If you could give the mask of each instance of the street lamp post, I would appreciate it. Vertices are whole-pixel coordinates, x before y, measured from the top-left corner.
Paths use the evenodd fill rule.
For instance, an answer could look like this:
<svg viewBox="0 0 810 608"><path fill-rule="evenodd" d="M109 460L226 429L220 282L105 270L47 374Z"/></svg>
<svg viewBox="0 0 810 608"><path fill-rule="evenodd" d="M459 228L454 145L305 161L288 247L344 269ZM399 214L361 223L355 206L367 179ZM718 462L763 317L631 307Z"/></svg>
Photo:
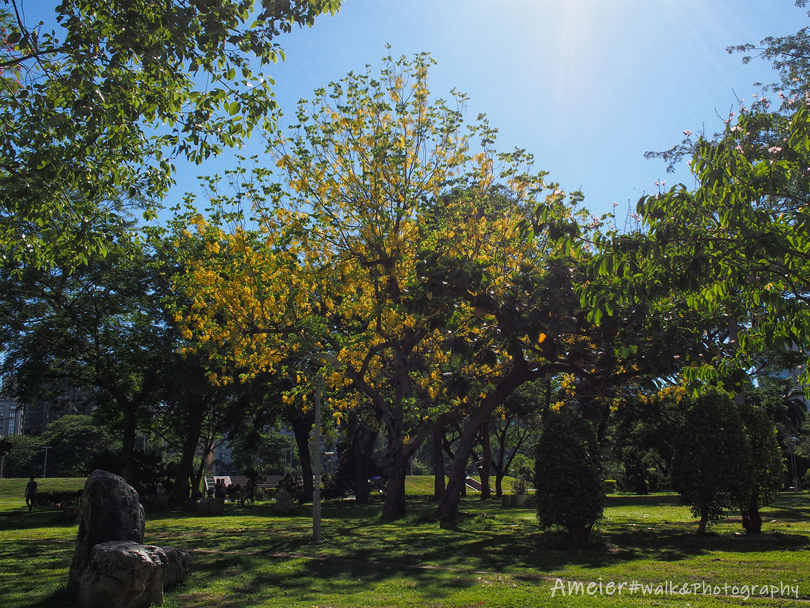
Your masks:
<svg viewBox="0 0 810 608"><path fill-rule="evenodd" d="M288 475L289 471L291 468L292 450L289 448L283 448L282 451L284 455L285 463L285 476Z"/></svg>
<svg viewBox="0 0 810 608"><path fill-rule="evenodd" d="M315 436L314 440L315 446L314 478L313 491L313 543L321 543L321 514L320 491L321 461L321 393L322 377L319 371L315 379L316 384L315 401Z"/></svg>
<svg viewBox="0 0 810 608"><path fill-rule="evenodd" d="M43 474L43 478L48 476L47 475L47 466L48 450L51 449L51 446L43 446L43 450L45 451L44 463Z"/></svg>
<svg viewBox="0 0 810 608"><path fill-rule="evenodd" d="M796 449L796 445L799 441L798 437L790 436L785 439L785 443L791 458L791 466L792 472L791 485L791 489L797 492L801 490L801 481L798 476L796 462L796 457L795 453Z"/></svg>
<svg viewBox="0 0 810 608"><path fill-rule="evenodd" d="M315 431L314 435L315 451L313 495L313 543L321 543L321 515L320 492L321 458L321 388L323 379L319 369L315 379ZM310 359L314 359L327 364L335 365L339 362L333 355L326 353L316 353L308 356Z"/></svg>

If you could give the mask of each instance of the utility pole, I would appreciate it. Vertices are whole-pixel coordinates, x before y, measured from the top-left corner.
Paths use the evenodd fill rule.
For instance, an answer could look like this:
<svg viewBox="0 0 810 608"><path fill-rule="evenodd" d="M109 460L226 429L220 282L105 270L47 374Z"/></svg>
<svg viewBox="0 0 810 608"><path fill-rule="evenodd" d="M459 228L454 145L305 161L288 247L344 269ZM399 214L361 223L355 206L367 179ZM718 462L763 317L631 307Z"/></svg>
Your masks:
<svg viewBox="0 0 810 608"><path fill-rule="evenodd" d="M45 451L44 465L43 472L43 478L48 476L47 475L47 466L48 450L51 449L51 446L43 446L43 450Z"/></svg>
<svg viewBox="0 0 810 608"><path fill-rule="evenodd" d="M321 461L321 396L322 376L319 370L315 380L316 384L315 401L315 431L314 436L315 450L314 473L313 496L313 543L321 543L321 514L320 491Z"/></svg>

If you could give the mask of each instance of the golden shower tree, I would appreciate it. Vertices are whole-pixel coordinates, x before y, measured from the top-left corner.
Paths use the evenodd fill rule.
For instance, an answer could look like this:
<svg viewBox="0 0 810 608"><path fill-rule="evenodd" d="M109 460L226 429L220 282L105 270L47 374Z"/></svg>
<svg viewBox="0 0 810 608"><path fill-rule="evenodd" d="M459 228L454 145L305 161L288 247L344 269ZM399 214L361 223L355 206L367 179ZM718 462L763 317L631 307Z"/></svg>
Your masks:
<svg viewBox="0 0 810 608"><path fill-rule="evenodd" d="M453 92L453 103L430 100L427 81L431 58L423 53L410 60L387 58L380 77L353 73L299 104L298 122L289 135L268 139L280 184L266 167L229 174L237 194L220 196L217 179L211 180L213 211L208 217L192 214L193 229L177 229L178 248L186 253L187 270L176 282L194 300L190 309L177 312L189 339L207 351L216 369L215 381L233 381L269 371L286 374L298 383L284 398L309 400L317 362L332 361L317 370L326 382L325 393L336 417L364 402L372 403L386 431L388 476L383 517L396 518L406 515L404 482L407 462L438 421L462 417L485 400L502 399L529 374L511 375L516 355L537 375L566 351L542 329L556 323L545 310L531 319L514 307L529 306L532 295L555 265L548 260L578 254L566 235L577 227L576 202L529 170L532 159L522 151L497 155L492 149L495 134L482 117L470 128L462 120L463 96ZM572 306L579 300L568 286L564 290ZM551 224L568 227L554 233Z"/></svg>

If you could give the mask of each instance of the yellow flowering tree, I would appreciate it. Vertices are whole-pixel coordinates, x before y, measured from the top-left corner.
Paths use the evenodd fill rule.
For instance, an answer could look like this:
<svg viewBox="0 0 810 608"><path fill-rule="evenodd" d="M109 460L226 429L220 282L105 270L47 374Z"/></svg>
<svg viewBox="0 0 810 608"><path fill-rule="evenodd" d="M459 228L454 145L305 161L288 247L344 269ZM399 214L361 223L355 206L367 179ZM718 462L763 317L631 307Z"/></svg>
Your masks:
<svg viewBox="0 0 810 608"><path fill-rule="evenodd" d="M497 155L492 149L495 134L483 118L466 129L462 120L463 96L453 93L453 103L429 100L427 78L432 59L422 53L411 60L387 58L380 77L353 73L299 104L298 122L287 137L271 137L268 142L283 184L275 184L268 168L232 172L228 179L237 189L235 196L220 196L218 180L210 181L214 213L206 219L199 215L177 237L195 242L187 274L177 281L194 303L179 315L189 337L206 349L219 371L215 380L230 381L265 372L286 373L298 384L285 398L310 399L315 363L332 360L317 371L325 380L324 392L336 418L363 403L373 403L386 434L388 477L383 515L389 519L406 515L404 484L407 461L437 423L472 415L470 425L479 424L476 412L492 411L519 384L558 370L576 372L582 367L572 356L587 349L583 327L587 322L572 288L572 260L584 253L573 241L579 233L578 197L569 197L530 171L531 157L522 151Z"/></svg>

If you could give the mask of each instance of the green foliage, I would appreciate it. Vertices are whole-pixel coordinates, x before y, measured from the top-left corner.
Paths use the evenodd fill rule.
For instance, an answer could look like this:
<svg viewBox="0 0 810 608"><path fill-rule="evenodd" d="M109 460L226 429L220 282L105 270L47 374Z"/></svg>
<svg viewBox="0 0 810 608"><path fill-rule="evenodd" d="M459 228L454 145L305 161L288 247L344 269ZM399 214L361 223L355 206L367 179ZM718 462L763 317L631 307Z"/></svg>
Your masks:
<svg viewBox="0 0 810 608"><path fill-rule="evenodd" d="M676 438L672 470L673 485L695 516L700 518L699 533L704 533L707 523L718 521L726 511L746 502L752 490L753 468L751 458L751 447L747 439L744 426L734 402L724 393L715 389L710 389L693 399L685 413L683 423Z"/></svg>
<svg viewBox="0 0 810 608"><path fill-rule="evenodd" d="M37 500L38 506L53 506L76 505L80 504L83 492L83 490L46 490L37 492Z"/></svg>
<svg viewBox="0 0 810 608"><path fill-rule="evenodd" d="M126 481L142 494L155 493L160 486L171 492L173 486L175 469L177 464L175 458L167 458L166 454L151 449L144 452L139 449L135 453L135 469L129 476ZM113 448L107 450L96 452L88 462L87 469L91 472L96 469L101 469L119 475L123 472L123 456L120 448Z"/></svg>
<svg viewBox="0 0 810 608"><path fill-rule="evenodd" d="M759 375L757 379L757 386L746 389L746 399L763 411L776 425L781 437L801 434L807 415L807 406L800 389L796 387L792 379ZM790 363L775 367L771 365L771 370L777 374L787 369L799 367L802 362L796 362L792 364ZM792 353L801 357L801 353Z"/></svg>
<svg viewBox="0 0 810 608"><path fill-rule="evenodd" d="M238 470L246 470L250 468L254 468L264 474L272 473L276 474L283 473L285 469L285 459L284 450L290 446L290 437L280 434L276 429L254 429L253 432L246 432L230 439L229 442L232 452L233 466Z"/></svg>
<svg viewBox="0 0 810 608"><path fill-rule="evenodd" d="M636 387L638 391L631 391L619 401L615 412L612 416L609 440L612 457L621 465L616 480L620 491L641 494L662 491L670 487L670 473L673 455L673 442L683 416L680 401L684 394L683 390L665 389L656 393L649 393Z"/></svg>
<svg viewBox="0 0 810 608"><path fill-rule="evenodd" d="M593 526L602 516L604 505L604 492L601 476L600 458L595 436L591 427L584 419L564 406L559 412L551 412L546 415L537 447L537 458L535 468L535 486L537 494L538 518L541 526L547 528L553 525L559 525L567 528L572 539L576 542L585 542L589 539Z"/></svg>
<svg viewBox="0 0 810 608"><path fill-rule="evenodd" d="M279 491L286 491L292 496L295 501L301 503L312 499L304 490L304 482L300 475L295 475L287 473L277 484L276 489Z"/></svg>
<svg viewBox="0 0 810 608"><path fill-rule="evenodd" d="M107 431L99 426L90 416L80 415L67 415L49 424L42 436L43 445L47 445L51 447L48 454L48 474L59 477L66 477L85 476L92 472L90 468L95 453L108 449L111 445L112 439Z"/></svg>
<svg viewBox="0 0 810 608"><path fill-rule="evenodd" d="M107 249L106 220L117 212L108 203L120 194L147 193L154 203L173 182L173 157L185 157L196 163L242 142L256 128L273 129L276 104L269 89L273 79L253 71L256 60L261 67L284 57L275 39L296 25L311 25L318 13L338 11L339 0L312 0L305 2L278 2L264 0L255 7L253 0L217 0L190 3L180 0L109 0L66 0L55 7L58 32L24 22L26 0L3 0L15 18L7 31L7 46L0 56L0 68L16 69L21 78L11 86L0 86L0 122L3 126L0 150L0 254L37 265ZM0 84L8 85L10 78L0 78Z"/></svg>
<svg viewBox="0 0 810 608"><path fill-rule="evenodd" d="M779 37L769 36L762 40L759 45L745 44L730 46L726 49L730 54L735 52L744 53L742 60L746 64L755 56L770 62L779 75L781 83L777 84L767 85L766 90L783 91L787 101L792 95L803 96L810 88L810 32L807 27L803 27L797 33ZM806 0L796 0L796 6L806 7Z"/></svg>
<svg viewBox="0 0 810 608"><path fill-rule="evenodd" d="M10 445L9 453L5 458L4 473L5 477L26 477L30 475L41 476L44 461L44 454L42 448L45 444L41 438L27 435L15 435L7 438Z"/></svg>
<svg viewBox="0 0 810 608"><path fill-rule="evenodd" d="M730 318L730 336L716 344L713 360L686 369L688 379L698 382L722 382L731 390L739 390L740 370L750 368L752 357L765 351L796 348L806 353L810 344L810 315L805 304L810 288L810 230L806 210L810 200L810 113L804 104L794 103L786 113L768 111L766 103L741 111L736 121L730 122L718 140L698 139L690 166L699 186L692 192L679 185L661 194L643 197L637 206L649 230L648 239L639 250L656 270L657 281L649 274L644 278L648 288L682 293L690 307L718 318Z"/></svg>
<svg viewBox="0 0 810 608"><path fill-rule="evenodd" d="M515 479L512 484L512 489L515 494L525 494L534 481L535 475L535 464L530 458L523 454L516 454L511 463L510 472Z"/></svg>
<svg viewBox="0 0 810 608"><path fill-rule="evenodd" d="M783 461L775 426L765 411L749 404L743 404L739 409L751 451L753 472L752 485L748 499L739 504L743 519L743 525L748 532L759 533L762 526L758 508L772 503L784 484L786 467Z"/></svg>

